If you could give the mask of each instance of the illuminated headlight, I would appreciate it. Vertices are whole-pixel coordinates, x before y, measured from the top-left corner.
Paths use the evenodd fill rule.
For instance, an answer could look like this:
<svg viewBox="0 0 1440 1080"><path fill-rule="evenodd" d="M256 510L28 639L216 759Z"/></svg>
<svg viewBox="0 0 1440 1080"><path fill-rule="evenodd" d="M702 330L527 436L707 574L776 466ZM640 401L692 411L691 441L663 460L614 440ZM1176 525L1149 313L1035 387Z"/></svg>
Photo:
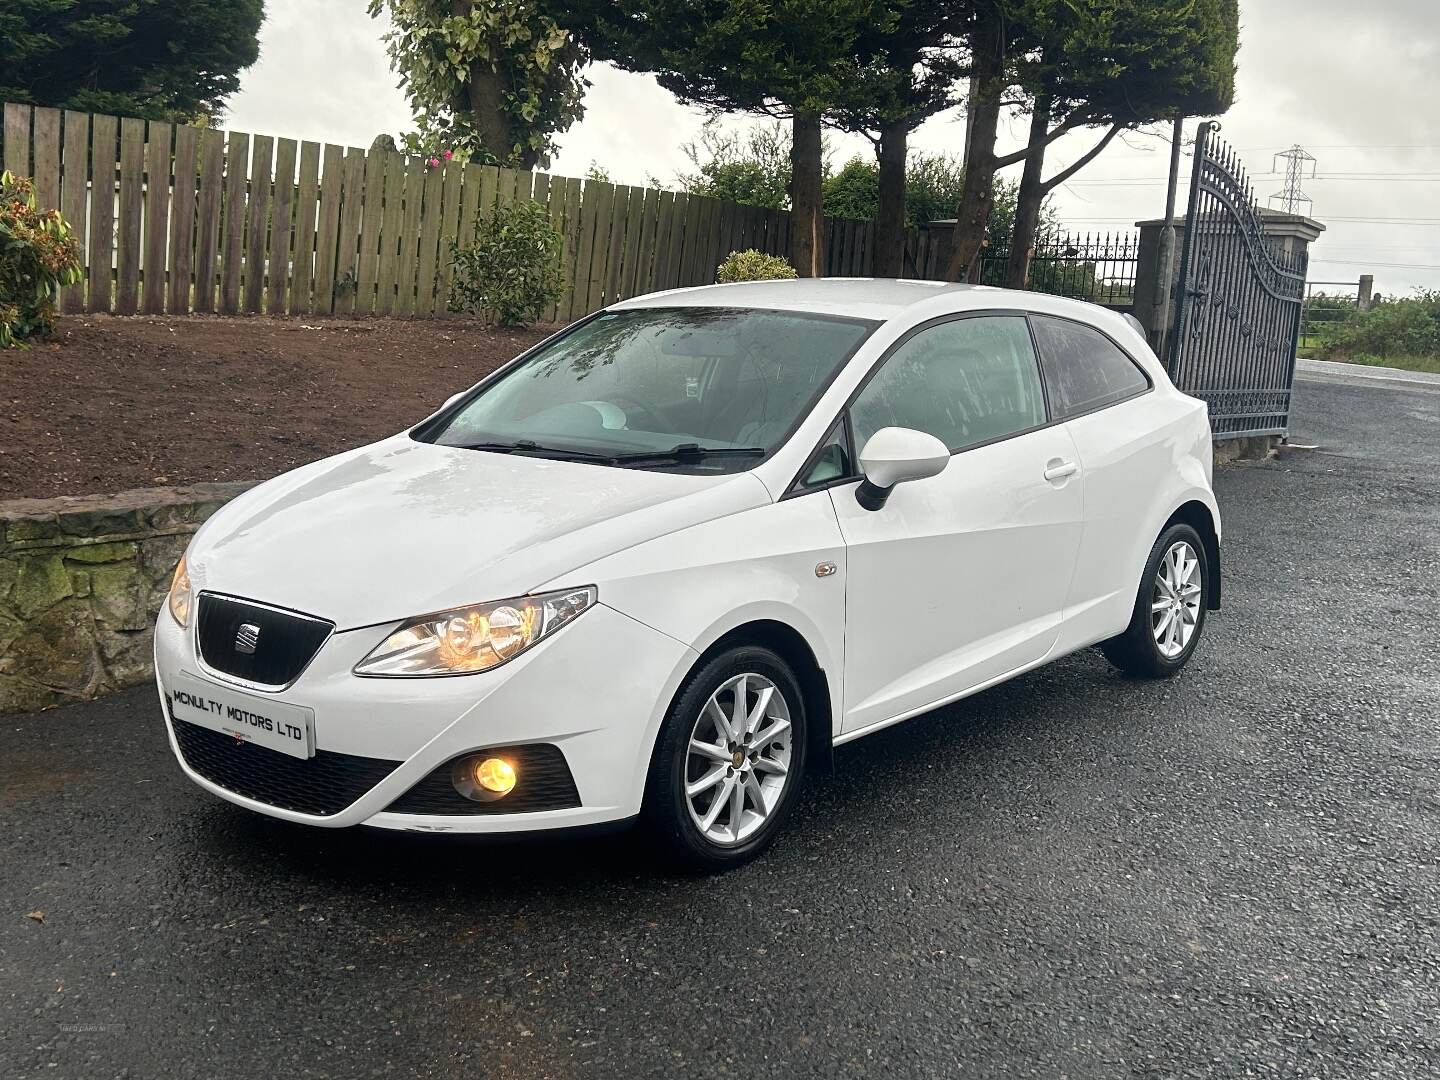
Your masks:
<svg viewBox="0 0 1440 1080"><path fill-rule="evenodd" d="M578 617L596 603L597 589L591 586L453 609L412 619L392 633L353 669L356 675L403 677L465 674L489 670L517 655Z"/></svg>
<svg viewBox="0 0 1440 1080"><path fill-rule="evenodd" d="M168 610L177 623L182 627L188 626L188 621L193 604L193 593L185 558L182 556L174 571L167 601Z"/></svg>

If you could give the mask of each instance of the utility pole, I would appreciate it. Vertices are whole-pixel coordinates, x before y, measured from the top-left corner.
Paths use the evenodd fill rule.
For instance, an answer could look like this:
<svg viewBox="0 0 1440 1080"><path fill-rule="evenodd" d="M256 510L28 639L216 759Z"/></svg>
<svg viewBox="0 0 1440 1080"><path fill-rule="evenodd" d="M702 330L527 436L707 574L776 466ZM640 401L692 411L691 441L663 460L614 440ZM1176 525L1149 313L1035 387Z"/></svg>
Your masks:
<svg viewBox="0 0 1440 1080"><path fill-rule="evenodd" d="M1315 178L1317 159L1297 144L1288 150L1275 155L1276 171L1281 160L1285 161L1285 180L1283 189L1266 200L1275 208L1292 215L1303 214L1310 217L1314 201L1301 189L1304 179Z"/></svg>
<svg viewBox="0 0 1440 1080"><path fill-rule="evenodd" d="M1171 153L1164 223L1159 239L1158 268L1159 272L1155 297L1156 313L1153 321L1154 347L1164 363L1169 361L1164 355L1164 348L1169 339L1169 325L1174 306L1175 256L1177 233L1175 226L1175 214L1183 138L1184 117L1173 120Z"/></svg>

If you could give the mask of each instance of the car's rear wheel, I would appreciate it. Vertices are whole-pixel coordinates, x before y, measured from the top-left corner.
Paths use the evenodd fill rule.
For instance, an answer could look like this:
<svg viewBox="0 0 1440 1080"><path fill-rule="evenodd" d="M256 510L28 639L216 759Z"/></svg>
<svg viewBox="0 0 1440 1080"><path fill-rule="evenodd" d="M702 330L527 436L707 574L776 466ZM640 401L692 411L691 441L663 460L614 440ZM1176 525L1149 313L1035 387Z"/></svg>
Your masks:
<svg viewBox="0 0 1440 1080"><path fill-rule="evenodd" d="M648 777L644 817L670 850L684 865L701 870L722 871L752 859L770 845L791 808L805 767L806 733L804 701L798 682L783 660L769 649L743 645L718 654L693 673L675 699L662 727Z"/></svg>
<svg viewBox="0 0 1440 1080"><path fill-rule="evenodd" d="M1204 543L1191 525L1178 523L1167 528L1156 541L1149 556L1133 610L1131 622L1124 633L1101 644L1101 649L1109 660L1126 673L1144 677L1166 677L1181 670L1198 644L1206 619L1209 567Z"/></svg>

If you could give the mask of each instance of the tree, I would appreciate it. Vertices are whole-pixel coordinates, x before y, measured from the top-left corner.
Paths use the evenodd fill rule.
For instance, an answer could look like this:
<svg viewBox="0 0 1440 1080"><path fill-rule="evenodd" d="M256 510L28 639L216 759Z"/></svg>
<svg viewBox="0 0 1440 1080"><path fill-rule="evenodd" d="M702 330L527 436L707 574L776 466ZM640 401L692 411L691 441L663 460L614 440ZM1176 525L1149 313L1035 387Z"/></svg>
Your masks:
<svg viewBox="0 0 1440 1080"><path fill-rule="evenodd" d="M677 181L686 192L769 209L788 208L791 183L791 153L789 133L781 122L755 124L743 135L723 131L714 117L706 122L698 140L681 147L693 166L693 172L678 174Z"/></svg>
<svg viewBox="0 0 1440 1080"><path fill-rule="evenodd" d="M1060 4L1030 0L1024 20L1030 47L1017 66L1018 80L1032 94L1031 121L1005 283L1014 288L1026 288L1041 206L1048 194L1095 158L1121 131L1154 121L1224 112L1234 99L1234 57L1238 44L1238 12L1235 0L1073 0ZM1043 172L1046 149L1058 135L1083 124L1108 124L1107 130L1090 149L1067 168L1046 179Z"/></svg>
<svg viewBox="0 0 1440 1080"><path fill-rule="evenodd" d="M263 19L263 0L52 0L8 0L0 6L0 100L163 120L186 121L219 115L226 98L239 88L239 74L258 59L258 32Z"/></svg>
<svg viewBox="0 0 1440 1080"><path fill-rule="evenodd" d="M863 27L855 44L854 69L844 82L846 92L836 108L839 125L869 136L875 145L878 168L874 271L877 276L894 277L902 273L909 136L927 118L958 103L956 88L967 68L958 46L969 8L967 0L893 0L887 18L874 20Z"/></svg>
<svg viewBox="0 0 1440 1080"><path fill-rule="evenodd" d="M470 159L526 169L545 162L554 151L553 135L567 130L582 115L585 81L578 73L588 58L573 36L532 0L368 0L372 18L388 12L394 28L384 35L393 70L398 72L420 129L418 141L464 151Z"/></svg>
<svg viewBox="0 0 1440 1080"><path fill-rule="evenodd" d="M1236 0L974 0L973 18L968 35L972 75L970 134L965 187L957 211L957 227L946 275L953 280L977 280L990 206L987 198L995 172L1012 164L1027 163L1029 176L1022 178L1023 206L1016 223L1033 230L1034 212L1048 190L1094 159L1121 130L1168 116L1224 110L1232 95L1238 20ZM1016 84L1032 96L1032 127L1026 147L1002 157L994 152L998 121L1008 89ZM1044 187L1043 158L1047 146L1069 132L1089 125L1108 128L1098 143L1057 180ZM1033 231L1011 246L1027 252L1033 243Z"/></svg>
<svg viewBox="0 0 1440 1080"><path fill-rule="evenodd" d="M890 16L881 0L584 0L564 6L565 16L597 56L628 70L656 73L659 83L685 100L714 109L754 111L791 119L791 256L800 276L818 276L823 262L822 172L823 166L822 118L843 100L854 65L849 62L862 28Z"/></svg>

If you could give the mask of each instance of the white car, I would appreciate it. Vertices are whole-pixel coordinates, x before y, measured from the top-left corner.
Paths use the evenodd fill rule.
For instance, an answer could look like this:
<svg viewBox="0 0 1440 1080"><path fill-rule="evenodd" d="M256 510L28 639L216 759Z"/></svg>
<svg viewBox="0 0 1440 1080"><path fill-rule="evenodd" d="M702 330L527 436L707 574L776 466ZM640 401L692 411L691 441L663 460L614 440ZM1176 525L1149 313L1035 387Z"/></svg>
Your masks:
<svg viewBox="0 0 1440 1080"><path fill-rule="evenodd" d="M1044 295L931 282L833 279L750 283L673 291L626 300L547 339L404 433L300 468L249 490L206 521L180 564L154 636L157 678L172 747L186 775L219 798L296 823L495 834L645 819L684 860L714 870L752 858L776 836L805 774L842 745L1096 643L1125 672L1162 677L1185 665L1220 594L1218 510L1211 486L1211 442L1205 404L1176 391L1132 320L1098 307Z"/></svg>

